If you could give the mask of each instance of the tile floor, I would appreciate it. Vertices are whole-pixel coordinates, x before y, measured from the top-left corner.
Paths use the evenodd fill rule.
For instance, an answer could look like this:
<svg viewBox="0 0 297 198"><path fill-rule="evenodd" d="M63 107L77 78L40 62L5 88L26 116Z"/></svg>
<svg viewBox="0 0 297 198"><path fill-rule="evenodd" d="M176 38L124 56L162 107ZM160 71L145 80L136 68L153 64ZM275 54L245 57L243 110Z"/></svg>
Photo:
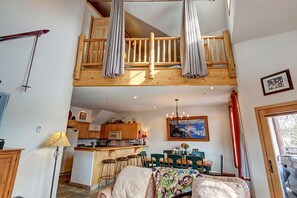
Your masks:
<svg viewBox="0 0 297 198"><path fill-rule="evenodd" d="M68 184L70 180L70 175L62 175L64 176L60 176L59 181L57 194L56 198L96 198L98 197L98 193L100 189L93 190L91 191L80 188L69 186Z"/></svg>

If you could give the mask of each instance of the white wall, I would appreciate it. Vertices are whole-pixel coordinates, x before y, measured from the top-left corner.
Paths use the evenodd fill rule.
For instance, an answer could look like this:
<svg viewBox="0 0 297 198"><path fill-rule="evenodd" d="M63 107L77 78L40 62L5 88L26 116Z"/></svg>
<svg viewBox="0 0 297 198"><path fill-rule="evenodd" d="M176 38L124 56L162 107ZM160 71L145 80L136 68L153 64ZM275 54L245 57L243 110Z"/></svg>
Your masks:
<svg viewBox="0 0 297 198"><path fill-rule="evenodd" d="M19 147L25 149L22 153L13 193L13 196L21 196L31 198L49 197L51 183L54 164L53 155L53 149L43 147L42 144L56 131L65 131L72 90L72 75L75 62L78 36L80 34L83 14L85 5L85 0L45 0L41 1L37 0L16 0L12 1L0 1L0 35L6 35L13 34L41 29L50 29L49 33L40 37L38 42L29 84L32 88L26 92L20 91L20 85L22 84L33 44L34 37L7 41L0 43L0 79L2 82L0 85L0 90L10 94L10 99L8 105L0 130L0 137L6 139L5 147ZM39 133L35 132L37 125L41 125L43 130ZM58 178L61 156L58 163L56 178ZM54 189L55 194L57 184L57 182Z"/></svg>
<svg viewBox="0 0 297 198"><path fill-rule="evenodd" d="M256 198L257 197L269 197L269 192L267 180L265 173L264 164L255 115L254 108L261 106L295 100L297 99L297 58L296 54L297 50L297 31L294 31L277 35L259 39L252 40L240 43L234 44L235 61L237 66L239 98L243 120L244 129L247 139L247 143L248 155L250 160L252 175L252 180ZM290 69L290 72L295 89L293 90L267 96L263 96L260 80L260 78L286 69Z"/></svg>
<svg viewBox="0 0 297 198"><path fill-rule="evenodd" d="M230 172L237 173L237 171L234 167L233 160L231 137L229 128L228 111L228 107L225 105L215 105L213 106L184 108L180 107L180 111L183 112L184 111L192 116L207 115L208 117L209 128L210 142L186 142L190 144L190 149L194 148L198 148L202 151L205 151L206 158L214 161L214 165L212 170L220 170L220 154L224 154L224 172ZM166 114L171 113L175 109L169 109L167 110L157 110L153 111L143 112L124 114L118 114L117 118L125 117L125 121L132 121L132 118L135 118L137 123L141 123L141 127L142 131L147 131L149 132L147 140L148 148L146 149L148 153L161 153L167 149L172 149L186 141L167 141L166 120Z"/></svg>

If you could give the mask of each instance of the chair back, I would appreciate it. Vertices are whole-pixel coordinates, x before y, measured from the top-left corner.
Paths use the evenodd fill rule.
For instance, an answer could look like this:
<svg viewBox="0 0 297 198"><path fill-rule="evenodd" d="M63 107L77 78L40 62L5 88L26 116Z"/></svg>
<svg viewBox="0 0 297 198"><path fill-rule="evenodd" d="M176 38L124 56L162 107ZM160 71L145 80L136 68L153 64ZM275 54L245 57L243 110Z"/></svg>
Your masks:
<svg viewBox="0 0 297 198"><path fill-rule="evenodd" d="M202 174L204 169L203 162L203 158L198 156L187 156L186 159L188 168L190 166L192 166L192 168L197 170L201 169L202 171L201 170Z"/></svg>
<svg viewBox="0 0 297 198"><path fill-rule="evenodd" d="M199 151L193 151L192 149L192 155L194 156L203 157L201 158L205 159L205 152Z"/></svg>
<svg viewBox="0 0 297 198"><path fill-rule="evenodd" d="M161 166L161 158L162 160L162 167L164 164L164 160L165 162L164 158L164 154L151 154L151 159L152 167L156 166L155 167Z"/></svg>
<svg viewBox="0 0 297 198"><path fill-rule="evenodd" d="M170 154L167 156L168 160L168 164L173 168L180 168L184 167L182 165L182 157L183 156L174 154Z"/></svg>
<svg viewBox="0 0 297 198"><path fill-rule="evenodd" d="M224 155L220 154L220 172L222 176L223 174L223 156Z"/></svg>
<svg viewBox="0 0 297 198"><path fill-rule="evenodd" d="M146 151L142 151L137 155L140 156L141 160L141 163L143 167L146 167L146 161L145 161L147 157L147 155Z"/></svg>

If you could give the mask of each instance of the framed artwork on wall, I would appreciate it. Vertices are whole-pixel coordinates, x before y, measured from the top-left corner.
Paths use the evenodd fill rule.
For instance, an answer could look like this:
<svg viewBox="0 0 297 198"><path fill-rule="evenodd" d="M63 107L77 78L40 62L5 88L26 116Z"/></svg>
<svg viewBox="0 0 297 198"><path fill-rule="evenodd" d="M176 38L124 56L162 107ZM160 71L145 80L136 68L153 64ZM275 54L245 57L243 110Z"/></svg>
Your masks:
<svg viewBox="0 0 297 198"><path fill-rule="evenodd" d="M171 141L209 141L210 139L209 137L208 120L207 116L191 116L193 117L185 118L179 118L178 120L169 118L167 118L167 132L168 140Z"/></svg>
<svg viewBox="0 0 297 198"><path fill-rule="evenodd" d="M82 111L81 113L80 111L79 119L82 120L86 120L87 118L87 112Z"/></svg>
<svg viewBox="0 0 297 198"><path fill-rule="evenodd" d="M4 113L8 103L9 97L10 95L7 93L0 92L0 127L4 116Z"/></svg>
<svg viewBox="0 0 297 198"><path fill-rule="evenodd" d="M289 70L288 69L263 77L262 79L261 77L261 82L264 96L277 93L294 89L291 78Z"/></svg>

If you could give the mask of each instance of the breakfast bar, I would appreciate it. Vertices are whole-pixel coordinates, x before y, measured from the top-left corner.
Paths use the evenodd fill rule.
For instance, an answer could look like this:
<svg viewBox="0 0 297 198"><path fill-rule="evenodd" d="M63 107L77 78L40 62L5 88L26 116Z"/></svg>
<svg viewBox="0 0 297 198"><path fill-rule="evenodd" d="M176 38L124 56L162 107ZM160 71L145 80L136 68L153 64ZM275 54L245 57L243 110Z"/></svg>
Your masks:
<svg viewBox="0 0 297 198"><path fill-rule="evenodd" d="M70 185L92 190L98 187L100 183L100 178L102 174L102 160L109 159L114 159L120 157L136 154L143 150L144 147L148 147L145 145L138 145L136 146L118 146L96 147L92 148L88 147L75 147L73 166L71 176Z"/></svg>

